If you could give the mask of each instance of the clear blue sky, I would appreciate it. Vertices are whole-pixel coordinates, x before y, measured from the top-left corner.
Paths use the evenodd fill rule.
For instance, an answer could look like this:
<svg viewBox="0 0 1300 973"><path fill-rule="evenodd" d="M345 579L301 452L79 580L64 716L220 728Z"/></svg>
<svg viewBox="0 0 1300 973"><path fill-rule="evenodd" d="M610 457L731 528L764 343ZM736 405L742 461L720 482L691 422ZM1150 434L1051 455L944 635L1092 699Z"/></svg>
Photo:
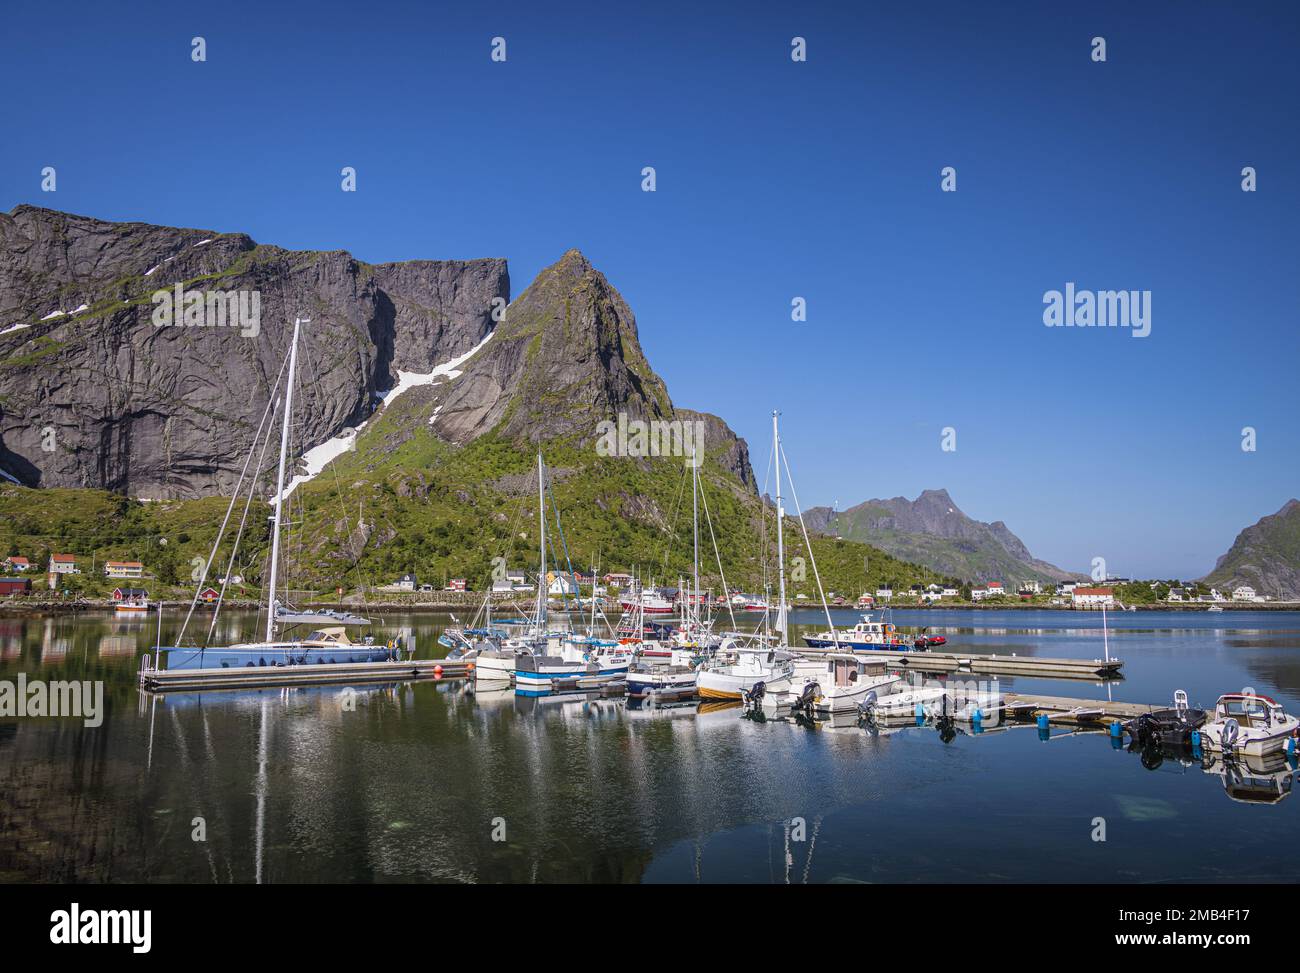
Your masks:
<svg viewBox="0 0 1300 973"><path fill-rule="evenodd" d="M568 247L579 246L630 301L648 354L678 404L719 413L750 441L761 478L771 409L778 406L805 505L947 488L970 516L1005 520L1037 555L1076 570L1104 555L1112 574L1199 576L1242 528L1300 492L1296 308L1300 12L1293 2L738 4L731 13L684 4L375 3L8 5L3 23L0 209L23 201L104 218L240 231L289 248L346 248L367 261L507 256L515 294ZM1069 281L1083 288L1152 290L1153 334L1043 327L1042 294ZM358 193L339 191L342 166L358 168ZM940 168L957 167L958 192L940 193ZM1259 192L1240 192L1240 169L1257 167ZM40 169L57 167L58 192L39 192ZM807 38L808 62L790 61L792 36ZM640 170L657 167L658 192L642 193ZM1091 37L1107 38L1107 63L1090 60ZM207 38L208 61L190 61L192 36ZM790 321L792 297L807 298L808 322ZM490 61L490 39L506 37L507 62ZM1242 452L1240 429L1258 429L1258 451ZM957 452L940 451L942 427L957 429Z"/></svg>

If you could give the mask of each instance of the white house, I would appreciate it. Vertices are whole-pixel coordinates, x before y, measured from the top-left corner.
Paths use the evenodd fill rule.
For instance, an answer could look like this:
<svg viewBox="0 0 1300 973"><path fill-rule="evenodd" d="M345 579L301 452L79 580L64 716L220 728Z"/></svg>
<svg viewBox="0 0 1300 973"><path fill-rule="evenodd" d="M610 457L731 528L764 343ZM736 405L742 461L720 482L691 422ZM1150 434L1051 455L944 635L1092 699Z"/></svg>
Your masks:
<svg viewBox="0 0 1300 973"><path fill-rule="evenodd" d="M1232 598L1233 601L1247 601L1252 602L1257 600L1256 593L1252 586L1243 585L1233 589Z"/></svg>
<svg viewBox="0 0 1300 973"><path fill-rule="evenodd" d="M1072 593L1072 605L1077 608L1090 608L1113 607L1114 603L1113 589L1106 587L1080 587L1076 586Z"/></svg>
<svg viewBox="0 0 1300 973"><path fill-rule="evenodd" d="M1060 583L1057 588L1057 594L1064 595L1071 595L1078 586L1078 582L1072 581Z"/></svg>
<svg viewBox="0 0 1300 973"><path fill-rule="evenodd" d="M547 576L548 584L548 595L559 597L573 597L579 594L578 585L572 575L561 572L548 572Z"/></svg>
<svg viewBox="0 0 1300 973"><path fill-rule="evenodd" d="M416 591L418 587L418 583L416 577L413 573L406 573L389 587L395 590L406 591Z"/></svg>
<svg viewBox="0 0 1300 973"><path fill-rule="evenodd" d="M81 573L76 563L76 557L72 555L54 553L51 556L49 567L49 574L77 574Z"/></svg>
<svg viewBox="0 0 1300 973"><path fill-rule="evenodd" d="M876 589L875 598L878 600L888 601L892 599L892 589L885 587Z"/></svg>
<svg viewBox="0 0 1300 973"><path fill-rule="evenodd" d="M1186 590L1182 588L1176 587L1170 589L1166 600L1170 602L1182 602L1186 600Z"/></svg>
<svg viewBox="0 0 1300 973"><path fill-rule="evenodd" d="M1037 595L1042 593L1042 587L1040 581L1024 581L1019 588L1019 593Z"/></svg>
<svg viewBox="0 0 1300 973"><path fill-rule="evenodd" d="M1006 594L1003 584L999 581L993 581L988 583L986 597L1000 596Z"/></svg>
<svg viewBox="0 0 1300 973"><path fill-rule="evenodd" d="M945 598L953 597L954 598L959 596L959 590L954 587L944 587L940 595Z"/></svg>
<svg viewBox="0 0 1300 973"><path fill-rule="evenodd" d="M988 588L984 587L973 587L971 590L971 597L972 601L980 601L988 597L990 593Z"/></svg>
<svg viewBox="0 0 1300 973"><path fill-rule="evenodd" d="M14 555L9 557L4 561L2 566L14 572L23 572L30 569L30 563L28 558Z"/></svg>

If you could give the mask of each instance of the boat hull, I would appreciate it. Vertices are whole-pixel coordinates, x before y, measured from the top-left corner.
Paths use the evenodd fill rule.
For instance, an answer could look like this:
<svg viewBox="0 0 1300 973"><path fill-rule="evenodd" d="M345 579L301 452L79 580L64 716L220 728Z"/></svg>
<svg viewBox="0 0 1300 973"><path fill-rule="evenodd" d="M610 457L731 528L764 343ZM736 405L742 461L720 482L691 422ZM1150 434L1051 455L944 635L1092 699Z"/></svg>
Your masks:
<svg viewBox="0 0 1300 973"><path fill-rule="evenodd" d="M760 673L734 673L723 670L704 670L697 675L697 692L701 698L712 700L740 700L759 682L765 683L766 691L774 693L784 693L791 688L791 678L788 672L772 670Z"/></svg>
<svg viewBox="0 0 1300 973"><path fill-rule="evenodd" d="M320 647L296 647L289 644L245 647L222 647L203 649L176 647L162 649L168 670L214 668L230 668L353 663L389 660L393 652L386 647L357 645Z"/></svg>

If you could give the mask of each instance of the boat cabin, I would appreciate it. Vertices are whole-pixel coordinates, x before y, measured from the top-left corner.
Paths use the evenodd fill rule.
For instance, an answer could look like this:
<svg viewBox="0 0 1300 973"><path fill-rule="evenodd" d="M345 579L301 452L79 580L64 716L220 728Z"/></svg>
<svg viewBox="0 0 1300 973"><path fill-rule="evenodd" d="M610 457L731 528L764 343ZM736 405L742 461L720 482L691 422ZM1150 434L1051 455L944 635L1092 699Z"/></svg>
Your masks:
<svg viewBox="0 0 1300 973"><path fill-rule="evenodd" d="M1235 719L1242 728L1268 728L1284 721L1285 714L1280 704L1265 696L1241 693L1224 695L1219 698L1215 711L1215 721Z"/></svg>

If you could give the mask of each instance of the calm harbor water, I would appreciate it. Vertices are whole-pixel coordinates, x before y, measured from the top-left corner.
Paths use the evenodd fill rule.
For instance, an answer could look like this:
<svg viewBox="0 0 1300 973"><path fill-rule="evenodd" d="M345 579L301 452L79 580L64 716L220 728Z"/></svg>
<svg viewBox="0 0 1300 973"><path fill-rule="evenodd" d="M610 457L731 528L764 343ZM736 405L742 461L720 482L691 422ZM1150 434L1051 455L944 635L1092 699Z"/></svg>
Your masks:
<svg viewBox="0 0 1300 973"><path fill-rule="evenodd" d="M1032 727L960 733L946 743L932 726L873 732L856 727L749 721L736 708L636 710L620 699L576 695L523 699L508 691L475 694L459 681L326 688L141 695L135 682L139 655L154 642L156 619L120 622L107 615L0 618L0 678L104 679L107 717L98 729L74 720L0 718L0 880L238 882L393 881L514 882L900 882L1295 881L1300 878L1300 797L1260 805L1231 800L1220 774L1168 759L1153 770L1100 734L1056 734L1045 743ZM1127 662L1120 683L1002 678L1001 687L1080 697L1157 703L1184 687L1196 704L1211 705L1219 693L1252 687L1300 711L1300 613L1228 612L1111 614L1110 651ZM952 650L1093 658L1102 656L1101 616L1092 612L898 611L893 620L947 635ZM424 614L378 617L375 636L411 633L424 656L442 654L435 641L448 617ZM256 617L229 615L224 638L253 636ZM795 635L825 626L818 612L794 615ZM803 818L805 840L786 841L786 821Z"/></svg>

